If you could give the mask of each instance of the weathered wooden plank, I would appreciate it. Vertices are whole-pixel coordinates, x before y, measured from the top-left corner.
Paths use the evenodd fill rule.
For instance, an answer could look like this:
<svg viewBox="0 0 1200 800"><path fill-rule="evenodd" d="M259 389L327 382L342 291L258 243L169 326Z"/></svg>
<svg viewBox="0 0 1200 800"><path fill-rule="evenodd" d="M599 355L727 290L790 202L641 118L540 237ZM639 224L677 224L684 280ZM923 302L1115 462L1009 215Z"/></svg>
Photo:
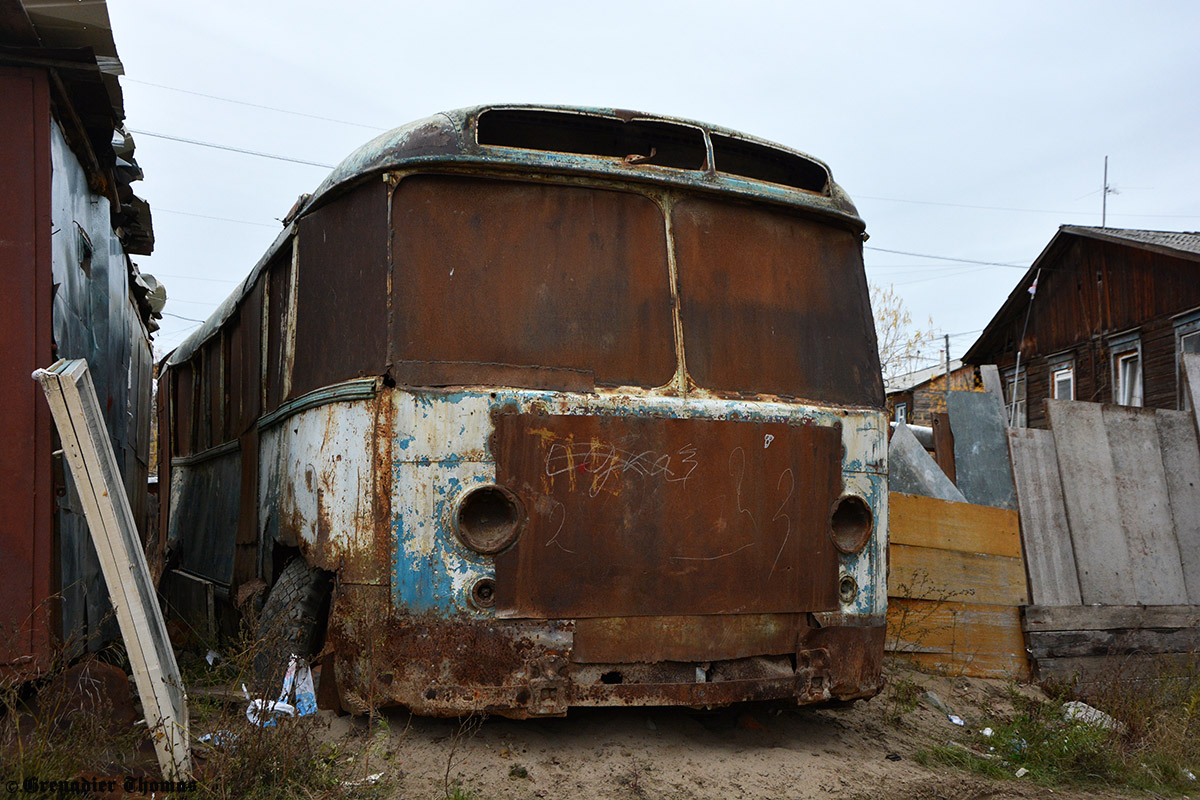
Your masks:
<svg viewBox="0 0 1200 800"><path fill-rule="evenodd" d="M1009 510L966 503L950 502L933 498L891 492L889 498L889 539L892 543L1021 558L1020 530L1017 513Z"/></svg>
<svg viewBox="0 0 1200 800"><path fill-rule="evenodd" d="M1137 653L1179 653L1200 651L1200 628L1159 629L1144 628L1107 630L1030 632L1027 636L1030 654L1034 659L1102 655L1127 655Z"/></svg>
<svg viewBox="0 0 1200 800"><path fill-rule="evenodd" d="M1104 405L1102 413L1113 461L1115 484L1122 529L1127 544L1137 602L1148 605L1171 605L1188 603L1188 597L1173 523L1154 410L1110 405Z"/></svg>
<svg viewBox="0 0 1200 800"><path fill-rule="evenodd" d="M1060 476L1065 476L1062 487L1083 603L1121 605L1136 602L1128 549L1121 525L1121 516L1116 497L1114 468L1100 405L1073 401L1047 400L1046 405L1054 440Z"/></svg>
<svg viewBox="0 0 1200 800"><path fill-rule="evenodd" d="M1032 605L1023 609L1023 627L1027 632L1048 631L1075 631L1142 628L1184 628L1200 626L1200 606L1191 605L1150 607L1138 606L1092 606L1058 607Z"/></svg>
<svg viewBox="0 0 1200 800"><path fill-rule="evenodd" d="M990 605L1024 605L1027 601L1024 566L1020 558L954 551L927 547L894 544L890 545L889 596Z"/></svg>
<svg viewBox="0 0 1200 800"><path fill-rule="evenodd" d="M1013 606L984 605L903 598L893 598L888 604L886 649L893 651L970 655L984 653L1024 657L1025 645L1018 608Z"/></svg>
<svg viewBox="0 0 1200 800"><path fill-rule="evenodd" d="M1194 664L1196 656L1191 653L1171 653L1167 654L1137 654L1122 656L1089 656L1035 659L1035 673L1039 680L1076 687L1085 694L1090 687L1103 687L1118 683L1141 683L1180 674Z"/></svg>
<svg viewBox="0 0 1200 800"><path fill-rule="evenodd" d="M1156 415L1160 450L1167 483L1171 511L1187 593L1187 603L1200 604L1200 447L1192 413L1181 411L1157 410Z"/></svg>
<svg viewBox="0 0 1200 800"><path fill-rule="evenodd" d="M956 481L956 465L954 459L954 440L948 412L931 412L932 433L934 456L935 461L949 480L953 483Z"/></svg>
<svg viewBox="0 0 1200 800"><path fill-rule="evenodd" d="M1010 427L1008 433L1020 515L1022 538L1032 601L1040 605L1075 606L1082 604L1075 560L1062 492L1053 435L1050 431Z"/></svg>
<svg viewBox="0 0 1200 800"><path fill-rule="evenodd" d="M914 665L923 671L955 676L1007 679L1025 681L1029 679L1031 671L1031 664L1027 659L1003 654L981 653L962 658L935 653L894 653L894 657Z"/></svg>
<svg viewBox="0 0 1200 800"><path fill-rule="evenodd" d="M947 400L954 440L957 486L969 502L1016 510L1016 499L1006 438L1003 403L993 395L985 392L951 391Z"/></svg>
<svg viewBox="0 0 1200 800"><path fill-rule="evenodd" d="M889 446L889 489L903 493L933 497L950 501L965 502L966 498L950 481L905 424L900 423L894 429Z"/></svg>

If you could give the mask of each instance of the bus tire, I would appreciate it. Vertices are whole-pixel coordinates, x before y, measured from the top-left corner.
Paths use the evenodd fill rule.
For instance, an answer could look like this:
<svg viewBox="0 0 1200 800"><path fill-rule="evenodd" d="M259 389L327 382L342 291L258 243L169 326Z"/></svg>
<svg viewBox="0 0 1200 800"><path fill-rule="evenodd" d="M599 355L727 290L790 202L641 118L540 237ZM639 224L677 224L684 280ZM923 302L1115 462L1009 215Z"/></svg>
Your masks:
<svg viewBox="0 0 1200 800"><path fill-rule="evenodd" d="M268 695L278 690L292 653L311 661L323 635L327 613L330 581L326 573L319 568L311 567L301 558L295 558L287 564L270 590L259 617L257 633L257 648L254 658L254 672L262 690Z"/></svg>

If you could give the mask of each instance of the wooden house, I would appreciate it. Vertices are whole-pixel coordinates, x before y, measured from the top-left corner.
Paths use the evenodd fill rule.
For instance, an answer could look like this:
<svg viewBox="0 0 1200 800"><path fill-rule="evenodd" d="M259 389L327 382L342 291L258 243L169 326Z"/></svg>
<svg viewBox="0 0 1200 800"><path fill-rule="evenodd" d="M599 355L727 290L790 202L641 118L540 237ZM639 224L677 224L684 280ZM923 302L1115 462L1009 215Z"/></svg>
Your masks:
<svg viewBox="0 0 1200 800"><path fill-rule="evenodd" d="M1020 281L963 360L974 365L997 364L1003 381L1007 410L1013 425L1046 428L1045 399L1079 400L1163 409L1178 409L1186 407L1180 376L1180 353L1200 351L1200 233L1062 226Z"/></svg>
<svg viewBox="0 0 1200 800"><path fill-rule="evenodd" d="M932 426L934 413L946 412L946 391L974 391L982 388L975 365L965 365L960 359L950 361L950 380L947 388L946 367L941 365L912 372L889 379L885 382L886 402L889 418L894 422L904 422L910 425Z"/></svg>

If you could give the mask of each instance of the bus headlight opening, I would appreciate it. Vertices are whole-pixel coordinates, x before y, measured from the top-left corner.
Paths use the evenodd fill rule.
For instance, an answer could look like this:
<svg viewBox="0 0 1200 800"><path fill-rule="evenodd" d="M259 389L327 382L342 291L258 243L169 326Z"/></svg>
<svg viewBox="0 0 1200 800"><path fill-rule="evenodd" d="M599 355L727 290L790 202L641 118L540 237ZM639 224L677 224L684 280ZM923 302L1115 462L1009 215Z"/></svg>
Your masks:
<svg viewBox="0 0 1200 800"><path fill-rule="evenodd" d="M861 550L869 540L873 530L873 515L870 507L863 498L856 495L842 495L834 505L830 517L830 536L836 548L844 554L854 554Z"/></svg>
<svg viewBox="0 0 1200 800"><path fill-rule="evenodd" d="M519 499L511 492L501 486L490 485L474 488L460 500L454 519L456 534L462 543L476 552L486 555L496 554L512 545L523 531L525 515Z"/></svg>

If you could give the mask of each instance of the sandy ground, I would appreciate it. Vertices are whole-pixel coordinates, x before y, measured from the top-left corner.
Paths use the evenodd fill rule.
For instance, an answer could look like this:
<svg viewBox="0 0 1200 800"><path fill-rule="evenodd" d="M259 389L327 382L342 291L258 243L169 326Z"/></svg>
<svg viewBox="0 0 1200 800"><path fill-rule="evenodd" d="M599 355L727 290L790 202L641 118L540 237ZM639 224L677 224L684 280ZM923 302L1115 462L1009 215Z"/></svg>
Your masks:
<svg viewBox="0 0 1200 800"><path fill-rule="evenodd" d="M366 772L385 772L388 796L398 798L443 798L458 785L462 794L478 800L504 798L814 798L824 797L917 800L976 798L1042 798L1125 797L1121 794L1054 790L1022 780L994 781L955 769L922 766L915 760L919 752L962 736L963 732L925 702L903 715L898 723L885 720L888 694L846 707L817 709L760 704L707 712L679 709L575 709L566 718L517 721L495 718L467 723L411 717L405 711L387 714L387 733L378 736ZM892 663L888 670L892 687L905 677L934 692L972 727L987 725L990 709L1004 711L1011 687L1002 681L928 676ZM366 723L362 718L331 719L330 736L363 735Z"/></svg>

